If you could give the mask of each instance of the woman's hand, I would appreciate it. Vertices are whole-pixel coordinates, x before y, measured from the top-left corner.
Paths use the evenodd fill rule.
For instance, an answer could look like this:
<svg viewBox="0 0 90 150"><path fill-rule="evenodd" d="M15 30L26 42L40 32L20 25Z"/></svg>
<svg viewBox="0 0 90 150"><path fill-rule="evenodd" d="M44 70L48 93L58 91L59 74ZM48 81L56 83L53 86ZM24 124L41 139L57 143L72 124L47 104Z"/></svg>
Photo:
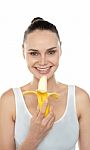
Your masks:
<svg viewBox="0 0 90 150"><path fill-rule="evenodd" d="M38 107L37 110L36 114L32 117L30 128L30 136L32 136L33 140L36 141L37 144L39 144L47 134L48 132L52 127L55 120L55 116L53 111L53 107L50 108L50 110L49 114L45 117L45 111L48 104L48 100L47 102L46 100L43 106L41 111L40 112Z"/></svg>
<svg viewBox="0 0 90 150"><path fill-rule="evenodd" d="M38 146L43 139L48 133L48 132L52 127L54 123L55 119L55 116L53 111L53 107L50 107L50 111L48 115L45 117L45 113L47 105L48 105L48 101L45 101L45 104L44 102L41 112L38 107L37 110L34 116L32 117L30 125L30 129L28 135L26 139L21 145L19 149L20 150L36 150Z"/></svg>

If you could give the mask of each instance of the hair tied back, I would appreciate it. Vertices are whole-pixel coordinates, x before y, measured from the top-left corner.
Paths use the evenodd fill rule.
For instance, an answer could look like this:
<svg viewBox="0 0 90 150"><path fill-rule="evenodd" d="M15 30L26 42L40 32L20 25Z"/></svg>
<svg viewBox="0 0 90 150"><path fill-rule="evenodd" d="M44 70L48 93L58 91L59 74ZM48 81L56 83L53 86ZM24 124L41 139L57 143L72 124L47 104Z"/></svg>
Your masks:
<svg viewBox="0 0 90 150"><path fill-rule="evenodd" d="M31 25L32 24L38 21L44 21L44 19L40 17L36 17L31 21Z"/></svg>

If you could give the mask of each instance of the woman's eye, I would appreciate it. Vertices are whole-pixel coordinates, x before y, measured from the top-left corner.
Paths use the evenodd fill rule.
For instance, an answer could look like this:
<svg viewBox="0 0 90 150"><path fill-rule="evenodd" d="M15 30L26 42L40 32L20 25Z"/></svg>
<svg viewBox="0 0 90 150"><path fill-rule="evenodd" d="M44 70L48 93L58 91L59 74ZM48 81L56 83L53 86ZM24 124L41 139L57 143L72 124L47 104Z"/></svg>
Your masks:
<svg viewBox="0 0 90 150"><path fill-rule="evenodd" d="M55 53L57 51L54 50L52 51L47 52L51 55Z"/></svg>
<svg viewBox="0 0 90 150"><path fill-rule="evenodd" d="M40 53L36 52L31 52L30 55L35 56L36 56Z"/></svg>

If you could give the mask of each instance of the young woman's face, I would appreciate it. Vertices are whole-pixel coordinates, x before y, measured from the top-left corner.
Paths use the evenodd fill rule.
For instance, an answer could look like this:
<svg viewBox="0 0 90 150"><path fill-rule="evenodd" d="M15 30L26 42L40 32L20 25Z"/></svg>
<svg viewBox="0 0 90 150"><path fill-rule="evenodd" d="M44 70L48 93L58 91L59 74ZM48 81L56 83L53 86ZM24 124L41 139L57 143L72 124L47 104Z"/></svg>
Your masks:
<svg viewBox="0 0 90 150"><path fill-rule="evenodd" d="M35 77L39 79L43 75L47 75L48 78L52 77L57 68L59 64L59 58L61 54L60 44L57 36L56 33L50 32L52 31L44 30L36 30L32 32L33 33L28 34L24 44L24 56L26 60L28 68L30 71L34 76Z"/></svg>

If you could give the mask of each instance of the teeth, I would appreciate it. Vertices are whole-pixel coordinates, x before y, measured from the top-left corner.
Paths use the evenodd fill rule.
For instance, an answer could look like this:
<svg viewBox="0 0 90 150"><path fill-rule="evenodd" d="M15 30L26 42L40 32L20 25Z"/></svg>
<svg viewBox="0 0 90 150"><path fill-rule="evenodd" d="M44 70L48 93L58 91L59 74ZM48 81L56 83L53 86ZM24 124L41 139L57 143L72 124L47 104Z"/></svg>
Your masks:
<svg viewBox="0 0 90 150"><path fill-rule="evenodd" d="M51 67L46 67L48 68L36 68L41 71L45 71L49 69Z"/></svg>

